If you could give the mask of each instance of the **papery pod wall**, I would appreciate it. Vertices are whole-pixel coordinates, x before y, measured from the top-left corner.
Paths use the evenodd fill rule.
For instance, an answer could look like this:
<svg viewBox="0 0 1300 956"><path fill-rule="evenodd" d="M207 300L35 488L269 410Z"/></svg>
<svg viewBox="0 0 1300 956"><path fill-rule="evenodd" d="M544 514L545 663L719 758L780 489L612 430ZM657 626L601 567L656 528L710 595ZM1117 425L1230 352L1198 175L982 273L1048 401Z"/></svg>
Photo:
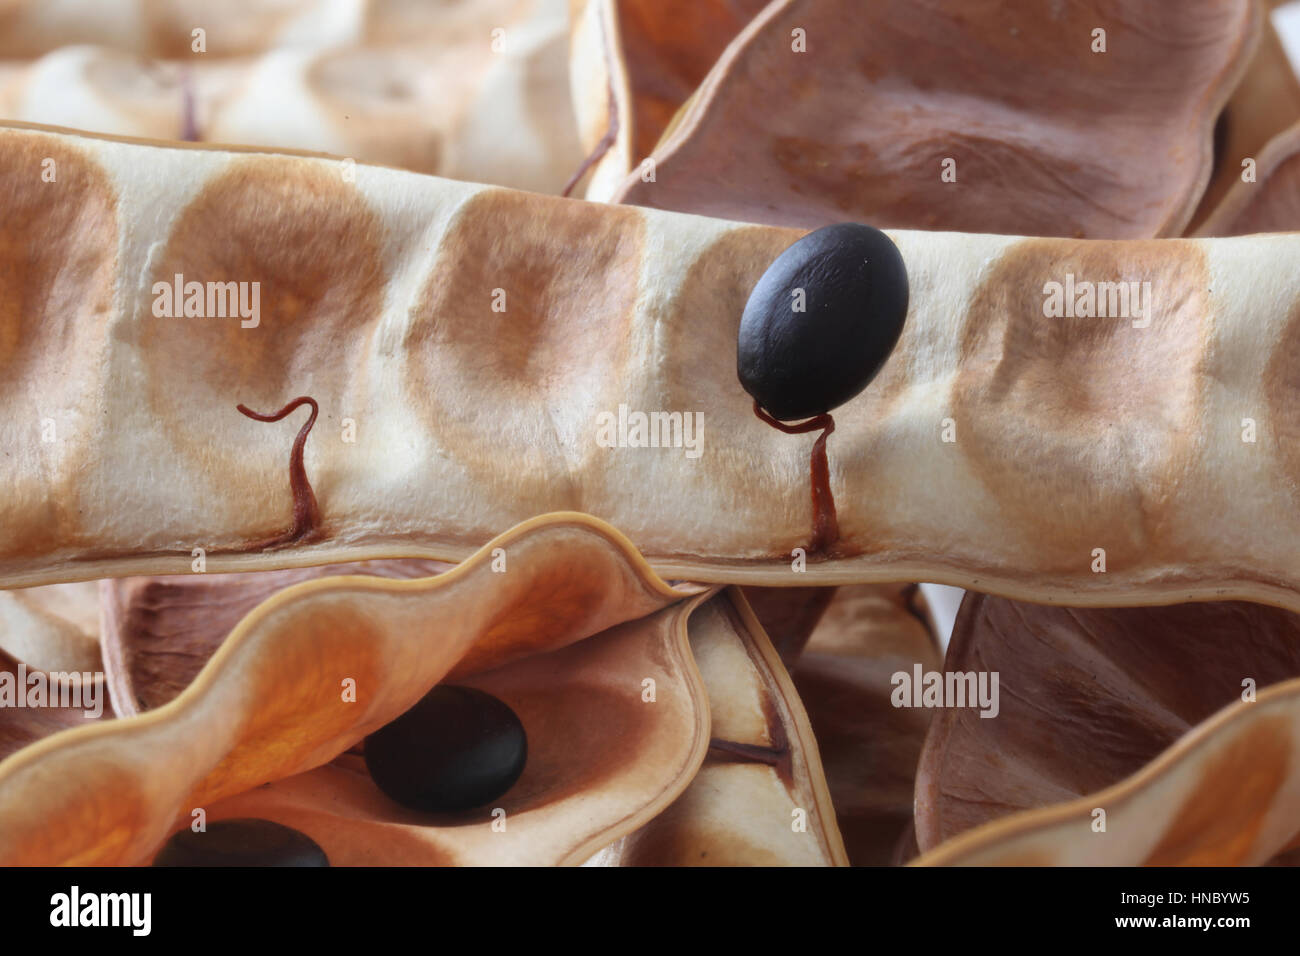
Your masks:
<svg viewBox="0 0 1300 956"><path fill-rule="evenodd" d="M0 417L0 864L146 864L193 820L269 819L308 835L335 865L1257 864L1291 862L1300 832L1297 493L1297 186L1293 166L1300 91L1268 4L1231 0L1114 5L800 0L652 4L631 0L203 5L10 3L0 14ZM779 254L809 229L847 219L884 227L906 265L910 301L903 333L875 381L839 409L826 447L839 539L813 547L808 438L783 435L760 420L736 376L737 331L752 288ZM437 685L487 690L517 713L530 743L523 776L493 805L449 815L402 808L372 780L365 743ZM1076 278L1139 290L1125 315L1050 314L1049 289ZM672 447L627 447L627 413L678 413L683 429ZM926 676L971 675L982 705L924 702ZM951 638L917 581L969 589ZM63 695L17 708L3 694L31 677ZM232 285L221 316L187 284Z"/></svg>

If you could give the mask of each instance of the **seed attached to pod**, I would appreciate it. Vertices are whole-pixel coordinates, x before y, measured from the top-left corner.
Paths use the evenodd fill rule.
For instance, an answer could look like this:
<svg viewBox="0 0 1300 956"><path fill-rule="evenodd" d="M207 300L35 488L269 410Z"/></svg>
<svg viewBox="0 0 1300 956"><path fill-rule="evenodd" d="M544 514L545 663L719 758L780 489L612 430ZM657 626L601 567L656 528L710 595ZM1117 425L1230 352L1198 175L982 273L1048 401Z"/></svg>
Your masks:
<svg viewBox="0 0 1300 956"><path fill-rule="evenodd" d="M521 776L527 757L527 742L523 725L513 710L498 698L471 687L437 686L403 715L366 738L364 751L367 767L377 786L391 799L409 808L425 812L457 812L481 806L505 794Z"/></svg>
<svg viewBox="0 0 1300 956"><path fill-rule="evenodd" d="M321 847L305 834L286 826L267 820L247 818L218 821L207 826L204 832L195 832L188 828L173 834L151 864L156 867L329 867L329 861Z"/></svg>
<svg viewBox="0 0 1300 956"><path fill-rule="evenodd" d="M867 225L847 223L820 228L792 244L769 266L752 291L743 313L738 336L737 366L740 383L753 398L756 416L790 435L823 429L812 450L811 465L814 532L810 550L823 552L839 538L825 446L835 424L829 412L862 392L883 366L902 333L910 297L906 269L896 245L882 232ZM797 426L780 423L808 419Z"/></svg>
<svg viewBox="0 0 1300 956"><path fill-rule="evenodd" d="M744 389L773 417L784 422L805 419L827 413L859 394L878 373L901 335L909 301L908 279L902 256L885 233L866 225L847 223L820 228L795 242L777 257L757 282L745 307L738 337L738 374Z"/></svg>

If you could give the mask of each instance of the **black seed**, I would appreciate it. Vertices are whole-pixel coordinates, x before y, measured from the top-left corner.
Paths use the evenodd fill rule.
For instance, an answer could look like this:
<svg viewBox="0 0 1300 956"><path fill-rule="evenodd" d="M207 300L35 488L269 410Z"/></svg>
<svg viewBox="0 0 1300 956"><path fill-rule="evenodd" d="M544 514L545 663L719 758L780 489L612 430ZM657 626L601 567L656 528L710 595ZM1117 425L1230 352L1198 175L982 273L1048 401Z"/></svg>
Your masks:
<svg viewBox="0 0 1300 956"><path fill-rule="evenodd" d="M481 806L505 794L519 778L526 762L527 744L524 727L512 709L494 696L470 687L436 686L409 711L365 739L365 760L373 780L390 798L409 808L426 812L456 812Z"/></svg>
<svg viewBox="0 0 1300 956"><path fill-rule="evenodd" d="M271 821L258 819L230 819L209 824L204 832L195 832L187 827L173 835L155 858L152 865L156 867L329 867L329 861L322 848L304 833Z"/></svg>
<svg viewBox="0 0 1300 956"><path fill-rule="evenodd" d="M908 307L909 295L906 269L898 249L884 233L867 225L844 223L821 228L796 241L773 262L754 287L744 311L738 337L738 373L742 386L772 417L785 422L824 414L858 395L877 374L900 337ZM796 290L803 290L803 312L796 311Z"/></svg>

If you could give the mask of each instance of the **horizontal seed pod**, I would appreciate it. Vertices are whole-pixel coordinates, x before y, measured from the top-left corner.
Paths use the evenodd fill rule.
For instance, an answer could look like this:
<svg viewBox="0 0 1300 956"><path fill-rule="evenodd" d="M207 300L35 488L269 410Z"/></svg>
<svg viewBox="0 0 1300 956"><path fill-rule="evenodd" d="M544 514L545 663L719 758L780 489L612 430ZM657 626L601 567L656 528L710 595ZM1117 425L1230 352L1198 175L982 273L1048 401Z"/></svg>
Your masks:
<svg viewBox="0 0 1300 956"><path fill-rule="evenodd" d="M129 143L30 128L0 130L0 255L0 417L5 429L0 510L0 582L10 586L130 574L186 572L202 547L209 571L250 570L394 556L460 560L506 526L540 513L570 509L600 515L625 532L663 576L714 582L799 585L925 579L1046 602L1117 605L1231 596L1295 606L1298 531L1295 389L1300 277L1287 267L1300 239L1282 235L1210 240L1088 241L894 231L912 285L909 317L896 349L869 390L839 410L829 472L841 529L840 551L794 578L792 551L807 546L808 446L761 423L735 377L735 337L748 291L796 231L543 197L361 166L351 179L330 159ZM272 425L248 420L235 405L271 411L304 394L321 406L304 458L322 518L312 537L273 551L254 550L290 525L293 508L284 465L303 413ZM164 317L178 274L186 281L259 283L258 319ZM1061 299L1110 282L1134 289L1131 318L1049 317ZM677 413L676 447L635 448L632 414ZM56 163L57 181L42 180L45 159Z"/></svg>

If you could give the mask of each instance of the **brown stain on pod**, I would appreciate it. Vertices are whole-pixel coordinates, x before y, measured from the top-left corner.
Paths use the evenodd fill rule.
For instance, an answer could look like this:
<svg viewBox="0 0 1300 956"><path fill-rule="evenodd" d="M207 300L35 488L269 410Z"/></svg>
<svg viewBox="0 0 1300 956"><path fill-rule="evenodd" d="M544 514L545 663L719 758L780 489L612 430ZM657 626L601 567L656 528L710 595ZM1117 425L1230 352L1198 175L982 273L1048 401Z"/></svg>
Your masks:
<svg viewBox="0 0 1300 956"><path fill-rule="evenodd" d="M684 278L677 286L669 320L664 324L664 352L676 361L672 376L662 383L670 407L696 407L727 412L728 418L748 424L753 420L752 399L739 384L736 366L737 336L742 316L751 292L770 264L805 233L801 230L783 230L754 226L742 226L724 231L693 256ZM772 434L772 445L790 444L785 439ZM799 456L806 472L807 448ZM766 432L754 423L755 431Z"/></svg>
<svg viewBox="0 0 1300 956"><path fill-rule="evenodd" d="M1034 540L1024 543L1039 573L1073 570L1090 561L1092 548L1105 548L1108 572L1161 557L1164 528L1181 480L1195 462L1203 397L1203 365L1209 328L1209 278L1204 253L1190 241L1094 242L1030 239L1009 247L971 296L953 393L954 416L969 437L957 444L974 471L996 497L1005 488L1016 488L1016 495L998 497L1010 526L1035 529ZM1077 296L1084 283L1139 283L1143 317L1049 317L1044 314L1047 282L1065 285L1072 273ZM999 448L997 455L983 455L983 448Z"/></svg>
<svg viewBox="0 0 1300 956"><path fill-rule="evenodd" d="M579 476L600 472L599 459L608 452L596 443L596 415L633 400L618 388L620 370L636 360L628 337L638 302L643 246L643 219L639 210L595 205L488 188L467 199L442 238L436 260L414 308L405 341L410 394L420 397L416 413L424 417L439 443L475 480L475 498L522 519L545 510L582 509ZM518 449L518 456L508 473L500 469L500 448ZM489 392L481 388L485 379L495 384ZM574 409L575 399L585 399L585 407ZM472 530L492 533L496 526Z"/></svg>
<svg viewBox="0 0 1300 956"><path fill-rule="evenodd" d="M0 558L40 552L48 539L90 545L95 535L78 517L87 457L94 454L86 433L98 427L100 359L106 351L118 261L118 200L107 172L88 155L61 137L33 134L8 140L0 176L0 403L7 412L0 429L0 476L7 488L0 504ZM53 422L53 441L45 441L47 421ZM55 179L48 182L42 176L48 169Z"/></svg>
<svg viewBox="0 0 1300 956"><path fill-rule="evenodd" d="M286 514L284 460L300 421L265 427L248 421L234 409L237 402L257 409L280 408L288 395L309 394L318 400L321 410L320 431L333 430L344 408L362 415L372 334L380 318L386 273L381 260L384 226L354 185L345 182L337 166L278 157L242 156L209 181L180 214L150 272L149 285L195 282L206 283L245 283L250 305L256 282L259 313L256 326L246 327L237 309L226 317L155 316L153 300L141 310L140 346L152 409L163 422L176 419L176 397L202 390L223 413L177 419L167 432L177 451L207 469L217 448L232 452L221 456L223 481L248 489L244 513L261 517L256 527L241 529L248 540L259 540L283 531ZM308 471L328 522L328 496L334 474L323 470L317 445L307 443ZM340 374L341 361L351 368Z"/></svg>

